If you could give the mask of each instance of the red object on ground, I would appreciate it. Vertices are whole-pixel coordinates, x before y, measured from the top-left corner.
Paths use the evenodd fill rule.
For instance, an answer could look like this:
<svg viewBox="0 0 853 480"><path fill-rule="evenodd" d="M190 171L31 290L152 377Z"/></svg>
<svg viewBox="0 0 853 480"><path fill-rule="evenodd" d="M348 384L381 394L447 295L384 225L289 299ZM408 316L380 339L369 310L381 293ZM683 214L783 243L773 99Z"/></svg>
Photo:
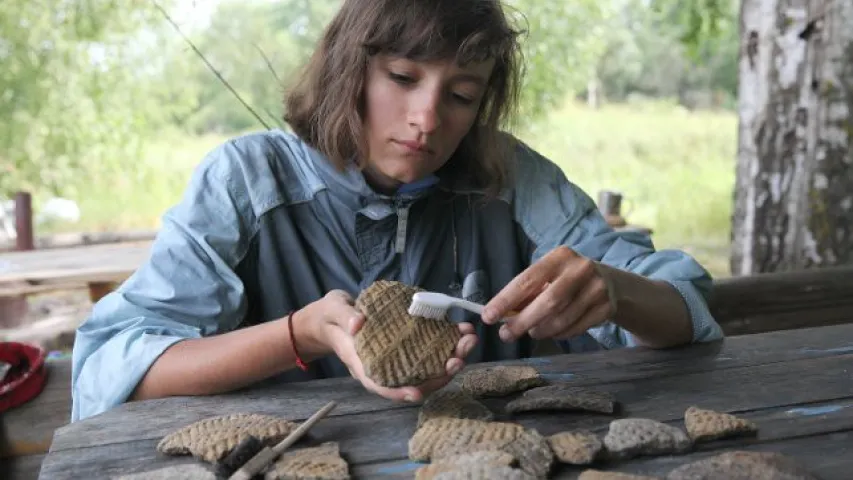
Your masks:
<svg viewBox="0 0 853 480"><path fill-rule="evenodd" d="M47 352L39 346L15 342L0 342L0 361L12 365L0 383L0 412L2 412L25 403L38 395L42 390L46 381L47 373L45 362Z"/></svg>

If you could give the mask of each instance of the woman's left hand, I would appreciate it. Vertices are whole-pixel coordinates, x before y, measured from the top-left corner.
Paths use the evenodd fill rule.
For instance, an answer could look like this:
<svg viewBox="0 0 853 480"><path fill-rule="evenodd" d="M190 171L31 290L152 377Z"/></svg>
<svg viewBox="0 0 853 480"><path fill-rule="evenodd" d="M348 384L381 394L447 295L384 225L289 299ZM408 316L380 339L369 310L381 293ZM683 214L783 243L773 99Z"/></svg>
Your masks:
<svg viewBox="0 0 853 480"><path fill-rule="evenodd" d="M606 277L608 268L579 255L568 247L560 246L550 252L517 276L486 304L482 317L484 323L493 324L503 318L512 310L519 311L518 315L508 318L499 331L501 339L506 342L513 341L527 332L532 338L539 339L549 338L566 339L576 336L602 323L616 313L616 293L610 281Z"/></svg>

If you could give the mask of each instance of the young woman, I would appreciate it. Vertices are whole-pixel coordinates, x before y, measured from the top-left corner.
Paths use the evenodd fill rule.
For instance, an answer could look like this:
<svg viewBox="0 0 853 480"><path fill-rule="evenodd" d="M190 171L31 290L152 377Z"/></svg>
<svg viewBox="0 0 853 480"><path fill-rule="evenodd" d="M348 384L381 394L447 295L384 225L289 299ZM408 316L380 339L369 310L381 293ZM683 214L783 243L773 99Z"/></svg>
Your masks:
<svg viewBox="0 0 853 480"><path fill-rule="evenodd" d="M270 131L237 137L212 151L196 170L183 199L165 214L149 259L116 291L100 300L77 332L73 355L73 421L92 415L129 400L225 392L265 380L297 381L350 374L376 394L395 400L416 401L446 383L465 363L529 357L535 339L554 339L568 352L639 345L657 348L718 339L723 335L704 302L711 281L707 272L683 251L655 251L650 239L637 233L618 233L609 228L588 195L569 182L555 164L500 129L511 118L519 84L519 49L516 36L498 0L346 0L326 31L305 71L285 98L285 118L294 132ZM365 319L352 305L359 292L378 279L391 279L487 304L482 318L451 310L463 334L446 376L418 387L383 389L365 377L352 340ZM496 322L512 309L521 310L505 324Z"/></svg>

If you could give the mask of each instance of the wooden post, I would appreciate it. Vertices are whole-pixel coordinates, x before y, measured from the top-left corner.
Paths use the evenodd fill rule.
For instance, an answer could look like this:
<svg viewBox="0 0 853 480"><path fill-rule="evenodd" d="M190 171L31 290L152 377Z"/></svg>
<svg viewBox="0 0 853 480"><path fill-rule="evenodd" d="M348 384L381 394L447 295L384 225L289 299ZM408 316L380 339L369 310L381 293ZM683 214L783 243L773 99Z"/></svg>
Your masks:
<svg viewBox="0 0 853 480"><path fill-rule="evenodd" d="M15 209L16 229L17 233L16 240L16 249L20 251L34 249L34 241L32 215L32 201L30 193L26 192L17 192L15 196Z"/></svg>
<svg viewBox="0 0 853 480"><path fill-rule="evenodd" d="M16 250L34 250L34 241L32 223L31 195L26 192L19 192L15 194ZM0 328L15 328L25 323L29 309L29 304L25 295L18 295L6 297L0 297Z"/></svg>
<svg viewBox="0 0 853 480"><path fill-rule="evenodd" d="M117 282L90 282L88 285L89 290L89 294L90 300L93 304L98 302L102 298L114 290L117 286Z"/></svg>

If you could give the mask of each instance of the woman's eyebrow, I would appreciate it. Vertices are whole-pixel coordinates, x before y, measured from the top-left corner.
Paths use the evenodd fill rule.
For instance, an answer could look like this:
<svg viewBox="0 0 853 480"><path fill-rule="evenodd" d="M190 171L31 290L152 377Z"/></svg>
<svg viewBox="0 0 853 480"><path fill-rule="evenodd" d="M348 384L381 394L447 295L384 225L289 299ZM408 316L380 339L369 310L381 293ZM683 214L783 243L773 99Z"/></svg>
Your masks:
<svg viewBox="0 0 853 480"><path fill-rule="evenodd" d="M481 86L486 86L486 81L483 76L473 73L458 73L460 74L453 75L451 79L455 81L467 81L475 83Z"/></svg>

